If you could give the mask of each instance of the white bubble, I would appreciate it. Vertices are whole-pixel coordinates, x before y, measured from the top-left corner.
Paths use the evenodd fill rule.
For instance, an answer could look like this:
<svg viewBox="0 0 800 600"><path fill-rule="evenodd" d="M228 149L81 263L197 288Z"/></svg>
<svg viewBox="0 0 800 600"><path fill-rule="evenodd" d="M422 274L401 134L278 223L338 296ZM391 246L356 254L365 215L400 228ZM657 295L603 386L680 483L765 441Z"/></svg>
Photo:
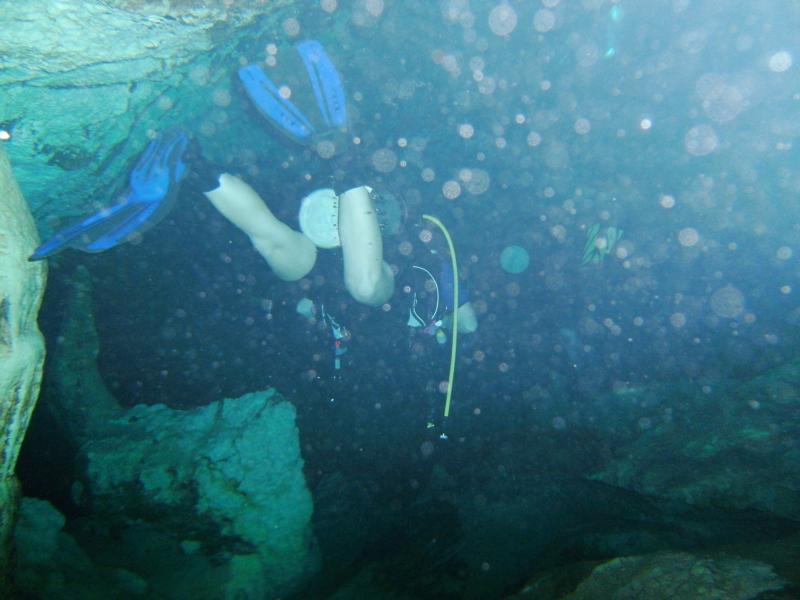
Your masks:
<svg viewBox="0 0 800 600"><path fill-rule="evenodd" d="M468 0L444 0L441 4L441 9L443 17L447 20L455 22L463 21L470 13Z"/></svg>
<svg viewBox="0 0 800 600"><path fill-rule="evenodd" d="M526 270L530 263L530 258L528 252L520 246L513 245L505 248L502 252L500 258L500 262L502 267L506 272L514 274L520 273Z"/></svg>
<svg viewBox="0 0 800 600"><path fill-rule="evenodd" d="M701 99L702 107L707 116L712 120L719 123L728 122L736 118L744 108L746 102L744 94L738 87L728 84L723 77L715 74L706 74L699 79L695 87L696 93Z"/></svg>
<svg viewBox="0 0 800 600"><path fill-rule="evenodd" d="M487 191L490 185L490 176L484 169L462 169L459 174L459 177L464 185L463 186L466 191L473 195L479 195Z"/></svg>
<svg viewBox="0 0 800 600"><path fill-rule="evenodd" d="M366 10L371 16L375 17L379 17L383 13L384 9L384 0L366 0L365 5Z"/></svg>
<svg viewBox="0 0 800 600"><path fill-rule="evenodd" d="M328 140L323 140L316 144L316 150L319 156L324 159L328 159L334 156L336 151L335 145L332 141Z"/></svg>
<svg viewBox="0 0 800 600"><path fill-rule="evenodd" d="M580 118L575 121L574 129L578 134L583 135L588 134L591 128L591 124L589 120L585 118Z"/></svg>
<svg viewBox="0 0 800 600"><path fill-rule="evenodd" d="M435 178L435 171L432 169L427 167L421 170L421 177L424 181L428 182L432 182Z"/></svg>
<svg viewBox="0 0 800 600"><path fill-rule="evenodd" d="M492 77L486 77L479 82L478 89L481 94L487 95L491 95L496 90L497 86L496 80Z"/></svg>
<svg viewBox="0 0 800 600"><path fill-rule="evenodd" d="M676 328L682 328L686 323L686 316L682 313L678 312L672 314L669 319L672 326Z"/></svg>
<svg viewBox="0 0 800 600"><path fill-rule="evenodd" d="M452 180L448 180L443 184L442 188L442 192L444 196L448 199L452 200L460 196L461 192L461 188L460 184L456 181Z"/></svg>
<svg viewBox="0 0 800 600"><path fill-rule="evenodd" d="M674 196L668 194L664 194L659 197L659 202L662 207L666 209L670 209L674 207L676 202Z"/></svg>
<svg viewBox="0 0 800 600"><path fill-rule="evenodd" d="M471 124L465 123L458 126L458 132L461 137L465 139L469 139L473 137L474 133L474 128Z"/></svg>
<svg viewBox="0 0 800 600"><path fill-rule="evenodd" d="M726 285L713 293L710 300L711 307L715 314L724 318L734 318L740 315L744 310L744 296L738 289L730 285Z"/></svg>
<svg viewBox="0 0 800 600"><path fill-rule="evenodd" d="M200 65L195 67L191 69L190 74L190 78L195 85L202 86L207 85L209 79L210 73L209 67L204 65Z"/></svg>
<svg viewBox="0 0 800 600"><path fill-rule="evenodd" d="M394 170L397 164L397 156L393 151L387 148L383 148L375 151L372 156L371 159L372 164L376 171L383 173L388 173Z"/></svg>
<svg viewBox="0 0 800 600"><path fill-rule="evenodd" d="M300 32L300 25L298 20L294 18L290 17L283 22L283 29L286 34L291 37L297 36Z"/></svg>
<svg viewBox="0 0 800 600"><path fill-rule="evenodd" d="M473 56L469 61L469 68L473 71L483 71L485 67L485 60L480 56Z"/></svg>
<svg viewBox="0 0 800 600"><path fill-rule="evenodd" d="M212 94L212 102L216 105L222 107L227 107L231 102L232 98L231 94L229 90L219 88L214 90Z"/></svg>
<svg viewBox="0 0 800 600"><path fill-rule="evenodd" d="M492 9L489 16L489 26L492 32L499 36L504 36L508 35L516 28L517 22L517 16L515 11L510 4L503 2Z"/></svg>
<svg viewBox="0 0 800 600"><path fill-rule="evenodd" d="M600 56L600 51L597 45L593 42L589 42L581 45L575 51L576 60L581 67L591 67L596 63Z"/></svg>
<svg viewBox="0 0 800 600"><path fill-rule="evenodd" d="M787 246L783 246L777 249L776 255L778 259L783 260L787 260L792 257L793 252L791 248Z"/></svg>
<svg viewBox="0 0 800 600"><path fill-rule="evenodd" d="M554 13L552 11L545 9L539 9L534 16L534 27L536 31L543 33L552 30L555 25L556 18Z"/></svg>
<svg viewBox="0 0 800 600"><path fill-rule="evenodd" d="M678 237L679 243L683 246L687 247L691 247L697 244L699 240L699 234L696 229L689 227L679 230Z"/></svg>
<svg viewBox="0 0 800 600"><path fill-rule="evenodd" d="M787 51L780 51L773 54L769 59L769 67L772 72L784 72L789 69L792 65L793 60L791 54Z"/></svg>
<svg viewBox="0 0 800 600"><path fill-rule="evenodd" d="M702 156L707 155L714 151L718 145L718 139L716 133L712 127L704 124L693 127L688 131L685 137L685 146L687 151L694 156Z"/></svg>
<svg viewBox="0 0 800 600"><path fill-rule="evenodd" d="M320 5L323 11L330 13L334 12L337 8L338 5L337 0L321 0Z"/></svg>
<svg viewBox="0 0 800 600"><path fill-rule="evenodd" d="M646 131L650 130L652 126L652 120L649 118L642 118L640 121L639 126L641 130Z"/></svg>
<svg viewBox="0 0 800 600"><path fill-rule="evenodd" d="M528 134L527 139L528 146L535 147L541 144L542 138L540 134L534 131L533 131Z"/></svg>

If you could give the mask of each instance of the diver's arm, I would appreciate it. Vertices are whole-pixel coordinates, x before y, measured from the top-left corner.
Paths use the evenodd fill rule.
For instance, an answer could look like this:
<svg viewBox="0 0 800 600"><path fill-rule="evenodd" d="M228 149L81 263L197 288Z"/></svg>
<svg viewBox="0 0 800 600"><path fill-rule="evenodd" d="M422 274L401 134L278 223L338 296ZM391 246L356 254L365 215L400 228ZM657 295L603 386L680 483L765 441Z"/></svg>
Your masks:
<svg viewBox="0 0 800 600"><path fill-rule="evenodd" d="M315 264L317 250L315 245L303 234L292 229L277 219L257 193L247 184L238 177L225 173L219 176L219 187L203 193L223 216L249 236L254 247L267 262L278 277L285 281L296 281L308 274Z"/></svg>
<svg viewBox="0 0 800 600"><path fill-rule="evenodd" d="M347 191L339 196L339 235L343 252L345 285L354 299L364 304L375 306L382 304L390 298L394 289L394 278L391 268L383 261L382 238L375 210L368 188L361 186Z"/></svg>

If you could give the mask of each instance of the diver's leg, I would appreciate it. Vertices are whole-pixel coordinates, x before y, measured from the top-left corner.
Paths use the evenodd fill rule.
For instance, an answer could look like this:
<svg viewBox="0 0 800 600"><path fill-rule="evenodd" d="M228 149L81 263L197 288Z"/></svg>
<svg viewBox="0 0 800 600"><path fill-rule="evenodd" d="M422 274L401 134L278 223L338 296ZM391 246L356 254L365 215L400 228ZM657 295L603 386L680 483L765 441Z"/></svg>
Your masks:
<svg viewBox="0 0 800 600"><path fill-rule="evenodd" d="M278 277L285 281L296 281L308 274L315 264L317 248L305 235L292 229L277 219L257 193L247 184L239 178L224 172L218 179L219 186L204 193L218 211L232 223L248 235L255 248L267 262Z"/></svg>
<svg viewBox="0 0 800 600"><path fill-rule="evenodd" d="M394 277L390 267L383 260L382 239L376 213L368 188L361 186L347 191L339 196L339 235L343 252L345 285L352 296L359 302L373 306L377 306L387 301L394 291Z"/></svg>

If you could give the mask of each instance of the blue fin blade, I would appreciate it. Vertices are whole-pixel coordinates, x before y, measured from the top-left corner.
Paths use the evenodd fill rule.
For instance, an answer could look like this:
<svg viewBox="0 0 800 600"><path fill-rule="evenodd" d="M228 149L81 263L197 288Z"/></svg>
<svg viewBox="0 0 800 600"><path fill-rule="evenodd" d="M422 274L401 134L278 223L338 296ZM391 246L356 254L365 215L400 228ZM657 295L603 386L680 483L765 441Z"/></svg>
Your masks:
<svg viewBox="0 0 800 600"><path fill-rule="evenodd" d="M102 227L105 232L105 224L130 205L127 199L119 203L104 209L58 232L44 243L39 246L29 258L30 261L40 260L55 254L69 247L82 248L82 241L90 237L93 230Z"/></svg>
<svg viewBox="0 0 800 600"><path fill-rule="evenodd" d="M138 229L144 225L155 211L159 208L160 203L152 203L150 204L132 204L132 210L126 215L124 219L116 223L112 229L108 230L88 243L76 248L89 252L101 252L116 246L123 242Z"/></svg>
<svg viewBox="0 0 800 600"><path fill-rule="evenodd" d="M262 114L275 125L293 138L302 141L308 139L314 132L314 128L307 118L290 100L282 98L277 87L267 76L261 67L257 65L245 65L239 69L238 75L243 84L248 95Z"/></svg>
<svg viewBox="0 0 800 600"><path fill-rule="evenodd" d="M321 44L315 40L309 40L297 44L296 48L302 59L309 76L319 109L328 127L345 127L347 122L346 103L345 94L339 74Z"/></svg>

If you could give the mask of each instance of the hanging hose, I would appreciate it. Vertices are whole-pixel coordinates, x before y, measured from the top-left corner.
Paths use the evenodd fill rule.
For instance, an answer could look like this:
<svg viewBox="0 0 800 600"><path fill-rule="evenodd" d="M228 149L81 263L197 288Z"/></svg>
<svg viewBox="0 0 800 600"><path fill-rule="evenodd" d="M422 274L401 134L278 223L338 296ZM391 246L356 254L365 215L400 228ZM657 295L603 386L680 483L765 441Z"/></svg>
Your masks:
<svg viewBox="0 0 800 600"><path fill-rule="evenodd" d="M450 234L442 222L437 218L431 215L423 214L423 218L432 222L439 227L446 239L448 245L452 263L453 279L453 312L452 325L451 354L448 381L448 385L444 410L444 417L448 417L449 413L454 383L454 375L456 362L457 346L458 320L458 271L455 250Z"/></svg>

